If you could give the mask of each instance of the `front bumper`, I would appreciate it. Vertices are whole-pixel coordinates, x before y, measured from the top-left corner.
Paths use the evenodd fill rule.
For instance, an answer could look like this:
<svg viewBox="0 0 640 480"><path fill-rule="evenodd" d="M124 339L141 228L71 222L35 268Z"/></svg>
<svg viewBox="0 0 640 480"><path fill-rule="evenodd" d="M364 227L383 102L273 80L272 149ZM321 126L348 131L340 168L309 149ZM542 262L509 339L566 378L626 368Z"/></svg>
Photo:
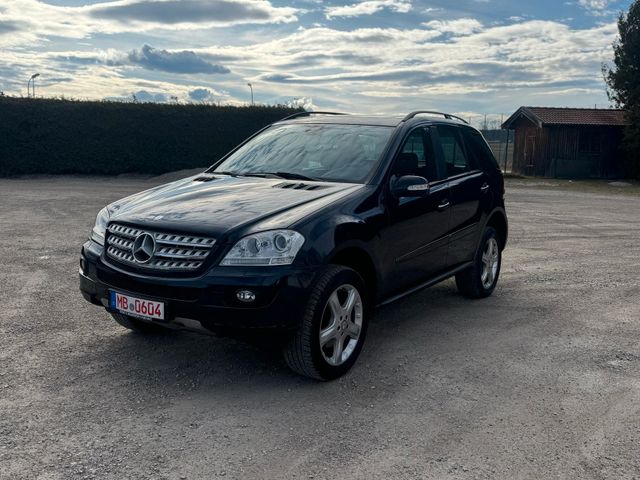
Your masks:
<svg viewBox="0 0 640 480"><path fill-rule="evenodd" d="M207 272L195 278L160 277L135 274L124 270L104 259L103 247L92 241L87 241L82 248L80 266L80 291L87 301L111 311L109 299L111 290L146 299L150 299L164 302L166 319L163 323L168 327L180 328L195 320L207 331L218 333L229 333L253 330L295 329L301 320L309 291L315 277L315 269L302 269L291 266L267 267L213 267ZM236 299L236 293L240 290L250 290L256 294L255 301L248 304Z"/></svg>

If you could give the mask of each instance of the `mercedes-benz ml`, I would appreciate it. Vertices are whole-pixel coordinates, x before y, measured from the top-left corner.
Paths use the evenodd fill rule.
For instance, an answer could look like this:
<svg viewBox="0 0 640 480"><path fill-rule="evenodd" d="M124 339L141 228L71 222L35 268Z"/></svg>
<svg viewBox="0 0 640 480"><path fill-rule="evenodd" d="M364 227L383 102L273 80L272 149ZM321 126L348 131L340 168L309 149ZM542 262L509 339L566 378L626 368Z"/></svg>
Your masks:
<svg viewBox="0 0 640 480"><path fill-rule="evenodd" d="M100 210L89 239L82 247L80 265L80 289L87 300L106 309L118 323L136 332L149 333L162 329L185 329L224 335L265 335L281 344L287 364L296 372L321 380L334 379L349 370L361 352L373 308L454 276L463 297L484 298L493 293L500 273L501 255L508 239L502 173L481 133L453 115L432 112L414 112L404 117L375 117L322 113L300 113L276 123L257 133L201 174L151 189L115 202Z"/></svg>

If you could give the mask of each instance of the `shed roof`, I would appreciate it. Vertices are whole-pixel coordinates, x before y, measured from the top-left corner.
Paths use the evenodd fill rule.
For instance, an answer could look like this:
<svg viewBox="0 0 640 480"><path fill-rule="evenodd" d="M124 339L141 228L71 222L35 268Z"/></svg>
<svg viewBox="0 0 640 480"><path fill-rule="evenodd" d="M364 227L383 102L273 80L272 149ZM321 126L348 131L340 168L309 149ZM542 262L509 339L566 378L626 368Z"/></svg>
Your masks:
<svg viewBox="0 0 640 480"><path fill-rule="evenodd" d="M526 118L541 128L544 126L560 126L564 125L579 126L623 126L628 124L625 118L625 111L616 109L593 109L571 108L529 107L521 107L503 124L503 128L511 128L514 123L521 118Z"/></svg>

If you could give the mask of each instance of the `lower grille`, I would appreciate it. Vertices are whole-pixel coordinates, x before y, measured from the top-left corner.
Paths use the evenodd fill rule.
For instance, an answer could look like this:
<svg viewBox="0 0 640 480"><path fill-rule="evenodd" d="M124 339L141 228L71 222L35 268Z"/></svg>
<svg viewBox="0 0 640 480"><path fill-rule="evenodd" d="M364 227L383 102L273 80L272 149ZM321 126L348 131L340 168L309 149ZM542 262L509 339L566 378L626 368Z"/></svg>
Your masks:
<svg viewBox="0 0 640 480"><path fill-rule="evenodd" d="M181 272L196 270L201 267L215 244L215 239L188 235L157 232L127 226L111 222L108 227L106 240L108 257L120 263L150 270Z"/></svg>

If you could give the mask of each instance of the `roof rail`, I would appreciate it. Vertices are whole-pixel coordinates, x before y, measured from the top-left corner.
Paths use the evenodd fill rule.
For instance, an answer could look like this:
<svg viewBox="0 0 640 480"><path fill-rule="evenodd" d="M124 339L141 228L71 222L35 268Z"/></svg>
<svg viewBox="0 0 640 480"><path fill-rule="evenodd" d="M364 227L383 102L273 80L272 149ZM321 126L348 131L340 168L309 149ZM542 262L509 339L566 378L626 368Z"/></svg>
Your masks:
<svg viewBox="0 0 640 480"><path fill-rule="evenodd" d="M286 117L278 121L283 121L303 116L320 115L348 115L345 113L334 112L324 111L306 111L302 112L299 112Z"/></svg>
<svg viewBox="0 0 640 480"><path fill-rule="evenodd" d="M445 118L449 120L455 119L460 121L466 124L469 124L466 120L458 116L446 113L436 111L422 110L412 112L404 117L403 121L405 122L411 119L420 114L442 115Z"/></svg>

